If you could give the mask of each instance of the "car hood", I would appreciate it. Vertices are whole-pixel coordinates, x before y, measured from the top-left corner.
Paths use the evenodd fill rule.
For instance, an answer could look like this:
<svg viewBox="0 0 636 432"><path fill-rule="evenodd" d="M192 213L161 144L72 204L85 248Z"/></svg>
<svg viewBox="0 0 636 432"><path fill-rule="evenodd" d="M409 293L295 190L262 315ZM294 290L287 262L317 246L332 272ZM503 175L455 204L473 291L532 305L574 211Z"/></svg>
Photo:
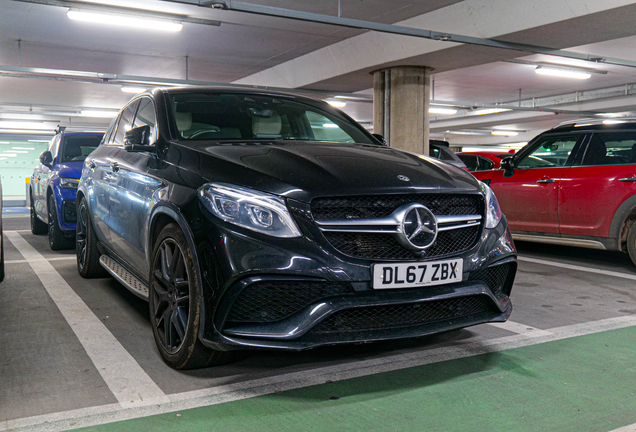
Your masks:
<svg viewBox="0 0 636 432"><path fill-rule="evenodd" d="M81 177L83 165L83 162L70 162L68 163L60 164L56 165L54 170L58 177L62 177L75 178L79 179Z"/></svg>
<svg viewBox="0 0 636 432"><path fill-rule="evenodd" d="M210 182L222 182L235 184L307 202L318 196L339 196L380 193L429 192L477 192L481 190L475 178L465 171L435 159L391 148L374 145L287 141L270 143L210 144L200 143L194 150L199 153L199 173Z"/></svg>

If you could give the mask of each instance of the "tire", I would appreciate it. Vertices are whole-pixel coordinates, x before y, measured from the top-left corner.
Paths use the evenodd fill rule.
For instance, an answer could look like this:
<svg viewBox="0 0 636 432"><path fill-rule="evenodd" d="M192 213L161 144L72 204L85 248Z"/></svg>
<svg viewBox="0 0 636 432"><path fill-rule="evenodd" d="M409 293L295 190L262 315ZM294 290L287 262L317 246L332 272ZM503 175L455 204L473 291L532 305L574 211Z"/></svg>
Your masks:
<svg viewBox="0 0 636 432"><path fill-rule="evenodd" d="M627 248L629 256L632 262L636 265L636 221L631 226L628 232L627 241Z"/></svg>
<svg viewBox="0 0 636 432"><path fill-rule="evenodd" d="M41 221L37 216L35 212L34 203L31 197L30 219L31 231L34 235L42 235L48 233L48 228L47 224Z"/></svg>
<svg viewBox="0 0 636 432"><path fill-rule="evenodd" d="M1 215L0 216L0 281L1 283L4 279L5 275L4 260L4 239L2 238L3 234Z"/></svg>
<svg viewBox="0 0 636 432"><path fill-rule="evenodd" d="M50 248L53 250L65 250L75 248L75 240L74 236L68 236L60 229L55 198L52 193L48 198L48 204L47 208L48 214L48 235Z"/></svg>
<svg viewBox="0 0 636 432"><path fill-rule="evenodd" d="M99 260L100 255L97 245L98 241L92 225L86 199L83 196L77 205L77 222L76 245L77 266L79 274L84 278L99 278L108 277L109 273L100 265Z"/></svg>
<svg viewBox="0 0 636 432"><path fill-rule="evenodd" d="M183 252L189 250L185 236L176 223L169 223L160 233L156 240L151 257L149 300L150 319L156 344L165 362L174 369L192 369L218 365L229 362L232 353L210 349L202 344L198 338L202 300L199 294L200 281L198 280L194 262L190 254Z"/></svg>

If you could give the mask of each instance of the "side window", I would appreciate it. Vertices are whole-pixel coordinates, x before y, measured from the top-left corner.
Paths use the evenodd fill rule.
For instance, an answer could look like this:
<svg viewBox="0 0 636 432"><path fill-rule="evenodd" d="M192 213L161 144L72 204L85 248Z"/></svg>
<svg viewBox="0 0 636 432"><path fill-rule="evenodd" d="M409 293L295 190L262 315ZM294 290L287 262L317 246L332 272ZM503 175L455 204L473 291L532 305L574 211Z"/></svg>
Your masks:
<svg viewBox="0 0 636 432"><path fill-rule="evenodd" d="M338 126L326 117L317 113L310 111L306 111L305 115L309 123L315 139L319 141L352 143L356 141Z"/></svg>
<svg viewBox="0 0 636 432"><path fill-rule="evenodd" d="M479 166L477 157L473 155L467 155L463 154L465 155L458 155L458 156L464 163L469 169L471 171L475 171L479 169Z"/></svg>
<svg viewBox="0 0 636 432"><path fill-rule="evenodd" d="M126 132L132 128L132 123L136 107L138 106L138 101L136 101L131 104L121 113L115 134L113 139L110 140L112 144L117 145L123 146L123 139Z"/></svg>
<svg viewBox="0 0 636 432"><path fill-rule="evenodd" d="M574 148L583 135L579 134L568 135L548 136L541 139L535 144L532 152L519 160L516 165L516 168L544 168L565 166Z"/></svg>
<svg viewBox="0 0 636 432"><path fill-rule="evenodd" d="M119 120L119 116L118 114L111 122L103 137L102 144L106 144L110 143Z"/></svg>
<svg viewBox="0 0 636 432"><path fill-rule="evenodd" d="M133 125L134 128L146 125L150 126L151 130L151 134L150 135L151 139L151 143L155 141L155 127L156 123L155 108L153 101L149 98L142 98L139 104L139 106Z"/></svg>
<svg viewBox="0 0 636 432"><path fill-rule="evenodd" d="M622 132L605 132L593 134L585 152L582 165L601 165L624 164L636 164L636 132L628 131Z"/></svg>
<svg viewBox="0 0 636 432"><path fill-rule="evenodd" d="M494 168L494 162L489 159L480 156L478 157L479 161L479 170L490 170Z"/></svg>

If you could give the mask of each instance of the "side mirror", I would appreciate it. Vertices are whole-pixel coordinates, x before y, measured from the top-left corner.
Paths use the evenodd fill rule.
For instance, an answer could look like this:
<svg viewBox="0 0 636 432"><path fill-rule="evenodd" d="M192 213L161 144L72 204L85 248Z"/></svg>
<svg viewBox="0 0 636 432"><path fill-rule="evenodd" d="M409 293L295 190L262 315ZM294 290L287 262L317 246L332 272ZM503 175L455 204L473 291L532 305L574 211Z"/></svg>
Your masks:
<svg viewBox="0 0 636 432"><path fill-rule="evenodd" d="M385 137L380 134L371 134L384 146L389 147L389 144Z"/></svg>
<svg viewBox="0 0 636 432"><path fill-rule="evenodd" d="M42 153L41 154L39 158L39 159L41 163L49 168L51 168L53 163L53 158L51 152L47 150Z"/></svg>
<svg viewBox="0 0 636 432"><path fill-rule="evenodd" d="M506 157L501 161L500 166L504 171L504 175L505 177L509 177L513 175L514 173L514 161L513 157Z"/></svg>
<svg viewBox="0 0 636 432"><path fill-rule="evenodd" d="M151 129L149 125L142 126L131 129L125 133L124 142L124 150L131 152L155 152L155 145L150 145Z"/></svg>

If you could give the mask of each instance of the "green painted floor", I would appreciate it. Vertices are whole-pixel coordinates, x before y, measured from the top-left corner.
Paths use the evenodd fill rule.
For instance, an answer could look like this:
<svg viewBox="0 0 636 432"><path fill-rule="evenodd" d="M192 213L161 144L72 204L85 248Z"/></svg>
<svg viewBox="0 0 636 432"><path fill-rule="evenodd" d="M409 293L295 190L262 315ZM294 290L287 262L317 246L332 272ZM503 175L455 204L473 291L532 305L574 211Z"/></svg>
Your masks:
<svg viewBox="0 0 636 432"><path fill-rule="evenodd" d="M184 411L88 428L93 431L295 431L513 431L607 431L636 422L636 326L516 349L311 387Z"/></svg>

